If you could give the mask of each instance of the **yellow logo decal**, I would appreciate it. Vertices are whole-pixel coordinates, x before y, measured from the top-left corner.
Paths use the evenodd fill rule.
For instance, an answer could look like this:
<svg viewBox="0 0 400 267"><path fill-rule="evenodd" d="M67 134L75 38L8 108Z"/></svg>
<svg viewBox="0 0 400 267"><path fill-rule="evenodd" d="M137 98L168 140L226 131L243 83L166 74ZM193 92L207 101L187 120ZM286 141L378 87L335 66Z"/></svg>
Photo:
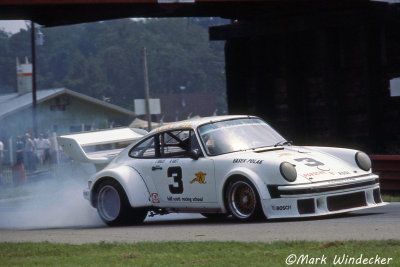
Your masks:
<svg viewBox="0 0 400 267"><path fill-rule="evenodd" d="M286 156L290 156L293 154L289 153L282 153L277 156L281 157Z"/></svg>
<svg viewBox="0 0 400 267"><path fill-rule="evenodd" d="M200 184L204 184L206 183L205 179L206 173L205 173L201 171L198 172L194 174L197 176L189 183L192 184L195 182L198 182Z"/></svg>

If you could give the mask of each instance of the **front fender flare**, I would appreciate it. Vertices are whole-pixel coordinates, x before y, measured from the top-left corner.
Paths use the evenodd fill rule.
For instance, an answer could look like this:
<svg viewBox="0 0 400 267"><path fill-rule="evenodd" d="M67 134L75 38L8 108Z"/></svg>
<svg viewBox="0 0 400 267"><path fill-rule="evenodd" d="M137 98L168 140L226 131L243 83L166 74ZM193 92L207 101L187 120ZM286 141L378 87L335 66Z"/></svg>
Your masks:
<svg viewBox="0 0 400 267"><path fill-rule="evenodd" d="M134 169L128 166L120 166L115 168L107 169L101 171L96 174L93 180L93 184L91 188L91 201L92 205L95 205L95 201L94 197L99 184L106 179L114 179L121 185L125 192L132 207L146 207L151 206L150 193L143 179L138 172Z"/></svg>
<svg viewBox="0 0 400 267"><path fill-rule="evenodd" d="M237 176L241 176L247 178L255 187L259 195L260 199L261 200L270 198L270 195L265 184L261 178L257 174L257 173L250 169L243 167L237 167L239 168L232 169L224 178L223 186L222 186L221 190L220 199L221 203L225 203L225 196L224 192L227 185L228 181L232 177ZM265 203L262 200L261 203ZM225 210L225 205L223 205L223 206Z"/></svg>

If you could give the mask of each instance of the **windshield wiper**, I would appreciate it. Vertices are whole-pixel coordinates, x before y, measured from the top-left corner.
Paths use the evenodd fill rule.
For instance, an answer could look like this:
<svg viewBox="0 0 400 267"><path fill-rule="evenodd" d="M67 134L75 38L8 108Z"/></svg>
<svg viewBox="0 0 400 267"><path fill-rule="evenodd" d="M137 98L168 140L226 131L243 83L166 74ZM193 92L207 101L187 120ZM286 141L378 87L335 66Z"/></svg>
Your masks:
<svg viewBox="0 0 400 267"><path fill-rule="evenodd" d="M281 141L275 144L274 147L288 145L292 145L293 143L293 141L288 141L284 140L286 141Z"/></svg>

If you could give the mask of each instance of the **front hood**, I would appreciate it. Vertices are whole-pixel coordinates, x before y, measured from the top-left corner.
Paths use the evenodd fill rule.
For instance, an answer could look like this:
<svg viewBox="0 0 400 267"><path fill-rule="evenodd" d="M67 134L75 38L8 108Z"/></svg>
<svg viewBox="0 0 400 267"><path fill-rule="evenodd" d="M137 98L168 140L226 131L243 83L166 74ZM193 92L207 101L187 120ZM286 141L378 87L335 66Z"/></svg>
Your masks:
<svg viewBox="0 0 400 267"><path fill-rule="evenodd" d="M243 163L261 165L267 164L270 162L276 162L277 167L282 162L288 162L296 166L297 176L305 179L311 182L318 182L336 179L358 176L369 173L362 170L355 165L355 163L347 162L332 155L307 147L303 147L289 146L291 147L269 148L265 148L264 150L252 151L247 151L240 154L239 158L237 153L232 159L233 163L242 161Z"/></svg>

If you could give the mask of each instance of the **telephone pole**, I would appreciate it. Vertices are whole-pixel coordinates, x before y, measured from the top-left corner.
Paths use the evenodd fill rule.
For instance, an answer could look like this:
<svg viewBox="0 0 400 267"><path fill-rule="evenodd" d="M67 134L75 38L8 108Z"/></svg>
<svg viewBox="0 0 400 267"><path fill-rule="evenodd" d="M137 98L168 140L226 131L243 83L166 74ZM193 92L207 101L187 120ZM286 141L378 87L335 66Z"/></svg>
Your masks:
<svg viewBox="0 0 400 267"><path fill-rule="evenodd" d="M148 124L148 131L151 131L152 127L151 126L151 116L150 112L149 95L149 83L148 78L147 59L146 49L147 48L143 47L143 65L144 83L145 99L146 117Z"/></svg>
<svg viewBox="0 0 400 267"><path fill-rule="evenodd" d="M32 121L33 133L34 137L37 137L38 135L37 113L37 104L36 83L36 49L35 30L35 26L33 21L31 21L31 46L32 66Z"/></svg>

